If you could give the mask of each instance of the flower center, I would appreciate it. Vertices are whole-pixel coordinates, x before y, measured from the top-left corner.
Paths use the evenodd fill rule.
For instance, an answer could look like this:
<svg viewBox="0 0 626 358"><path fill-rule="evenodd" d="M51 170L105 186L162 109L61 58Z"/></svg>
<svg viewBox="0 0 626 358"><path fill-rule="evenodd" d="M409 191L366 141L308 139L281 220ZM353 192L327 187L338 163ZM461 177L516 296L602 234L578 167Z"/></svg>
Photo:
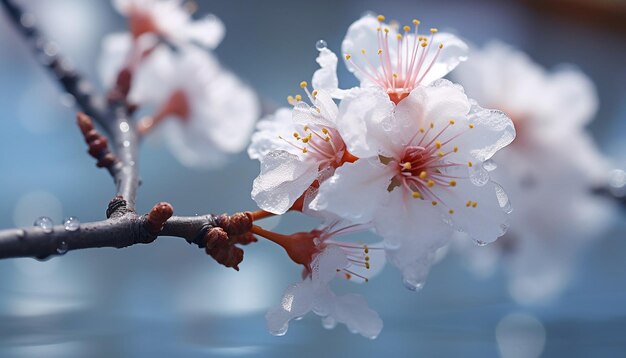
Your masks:
<svg viewBox="0 0 626 358"><path fill-rule="evenodd" d="M388 190L393 191L396 187L403 187L414 199L430 200L433 206L443 203L441 199L436 193L436 187L454 188L457 184L457 180L466 178L451 175L446 172L446 168L468 165L470 167L474 166L471 161L466 164L456 163L450 160L449 156L459 151L459 147L451 145L453 141L466 131L461 131L444 140L442 138L448 129L455 124L455 120L451 120L438 132L432 122L427 129L420 128L401 153L398 160L390 159L383 161L397 166L397 172ZM448 213L453 214L454 212L451 208ZM474 127L470 124L468 130ZM470 206L475 203L469 202Z"/></svg>
<svg viewBox="0 0 626 358"><path fill-rule="evenodd" d="M432 51L434 36L439 31L435 28L430 29L430 38L418 35L419 20L412 20L414 31L408 25L403 27L404 35L400 33L393 34L396 30L392 30L383 23L386 18L380 14L377 18L381 26L377 27L378 57L378 62L372 62L366 55L366 49L361 50L363 61L359 65L350 54L346 54L345 58L361 75L386 91L393 102L397 104L422 82L435 63L443 47L442 43L436 44L436 49Z"/></svg>
<svg viewBox="0 0 626 358"><path fill-rule="evenodd" d="M147 12L140 9L133 8L130 12L129 21L129 28L134 38L138 38L142 35L146 33L152 33L159 34L160 32L152 16Z"/></svg>

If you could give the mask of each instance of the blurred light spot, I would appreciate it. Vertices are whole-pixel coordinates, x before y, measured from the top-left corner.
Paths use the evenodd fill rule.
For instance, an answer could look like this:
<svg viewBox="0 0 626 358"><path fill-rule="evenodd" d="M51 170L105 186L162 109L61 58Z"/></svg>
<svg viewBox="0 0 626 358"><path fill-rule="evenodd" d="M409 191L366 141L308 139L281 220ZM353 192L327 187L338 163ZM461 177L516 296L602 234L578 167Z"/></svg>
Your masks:
<svg viewBox="0 0 626 358"><path fill-rule="evenodd" d="M212 355L225 356L246 356L257 355L261 353L266 347L260 346L241 346L239 347L228 347L210 348L206 351Z"/></svg>
<svg viewBox="0 0 626 358"><path fill-rule="evenodd" d="M50 217L55 223L60 223L62 219L62 204L55 196L50 193L43 191L35 191L26 194L19 199L14 209L13 216L13 222L16 227L28 227L33 226L34 221L38 218L44 216Z"/></svg>
<svg viewBox="0 0 626 358"><path fill-rule="evenodd" d="M609 177L609 184L611 192L618 197L622 197L626 196L626 171L619 169L615 169L610 172Z"/></svg>
<svg viewBox="0 0 626 358"><path fill-rule="evenodd" d="M543 351L545 345L546 335L545 329L541 322L534 317L527 314L518 313L514 313L506 316L499 322L496 328L496 338L501 357L506 358L528 358L539 357Z"/></svg>
<svg viewBox="0 0 626 358"><path fill-rule="evenodd" d="M190 276L179 290L178 309L183 312L193 314L204 313L233 316L249 314L266 310L273 304L278 295L282 292L283 288L278 286L276 277L281 277L280 269L264 256L257 254L248 256L240 266L240 272L230 269L226 270L221 267L210 272L201 272Z"/></svg>

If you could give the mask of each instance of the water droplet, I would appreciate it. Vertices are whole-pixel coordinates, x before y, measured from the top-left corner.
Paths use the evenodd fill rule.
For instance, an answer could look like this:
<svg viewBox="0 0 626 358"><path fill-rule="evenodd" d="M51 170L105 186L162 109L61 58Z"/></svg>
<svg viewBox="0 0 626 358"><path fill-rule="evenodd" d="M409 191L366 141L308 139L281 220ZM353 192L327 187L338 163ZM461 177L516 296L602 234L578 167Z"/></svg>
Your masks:
<svg viewBox="0 0 626 358"><path fill-rule="evenodd" d="M315 46L318 51L322 51L322 50L327 48L327 44L325 40L318 40Z"/></svg>
<svg viewBox="0 0 626 358"><path fill-rule="evenodd" d="M18 240L19 239L21 239L25 238L26 234L24 230L20 229L19 229L17 233Z"/></svg>
<svg viewBox="0 0 626 358"><path fill-rule="evenodd" d="M609 184L610 190L614 195L618 197L622 197L626 196L626 171L619 169L613 169L609 174Z"/></svg>
<svg viewBox="0 0 626 358"><path fill-rule="evenodd" d="M44 45L44 49L45 54L52 57L52 56L56 56L58 53L58 46L53 42L49 42Z"/></svg>
<svg viewBox="0 0 626 358"><path fill-rule="evenodd" d="M509 199L508 196L504 190L499 184L495 183L494 182L496 194L499 205L507 214L511 213L513 209Z"/></svg>
<svg viewBox="0 0 626 358"><path fill-rule="evenodd" d="M49 233L53 231L54 222L48 217L42 216L44 217L40 217L34 222L34 226L37 227L41 228L44 232Z"/></svg>
<svg viewBox="0 0 626 358"><path fill-rule="evenodd" d="M64 220L64 226L66 231L70 231L73 232L79 230L80 226L80 220L74 216L70 216Z"/></svg>
<svg viewBox="0 0 626 358"><path fill-rule="evenodd" d="M475 165L471 167L470 166L469 171L470 179L473 184L479 186L484 186L488 181L489 183L489 173L481 166Z"/></svg>
<svg viewBox="0 0 626 358"><path fill-rule="evenodd" d="M64 241L60 241L57 246L56 250L59 255L62 255L68 252L69 250L69 245Z"/></svg>
<svg viewBox="0 0 626 358"><path fill-rule="evenodd" d="M299 317L295 317L294 320L295 321L299 321L303 319L305 317L303 316L297 316Z"/></svg>
<svg viewBox="0 0 626 358"><path fill-rule="evenodd" d="M129 147L130 145L130 141L126 140L124 141L123 142L123 146L125 147Z"/></svg>
<svg viewBox="0 0 626 358"><path fill-rule="evenodd" d="M125 133L129 131L130 127L128 123L126 122L121 122L119 125L120 130Z"/></svg>
<svg viewBox="0 0 626 358"><path fill-rule="evenodd" d="M274 330L270 330L270 334L274 335L275 336L284 336L287 332L288 328L288 324L287 323L278 329Z"/></svg>
<svg viewBox="0 0 626 358"><path fill-rule="evenodd" d="M337 324L336 320L332 317L331 316L327 316L327 317L322 318L322 326L326 329L331 329L335 328Z"/></svg>
<svg viewBox="0 0 626 358"><path fill-rule="evenodd" d="M478 246L482 247L487 245L488 243L484 241L480 240L474 240L474 244L477 246Z"/></svg>
<svg viewBox="0 0 626 358"><path fill-rule="evenodd" d="M25 13L20 17L20 21L21 25L27 28L29 28L35 25L35 17L30 13Z"/></svg>
<svg viewBox="0 0 626 358"><path fill-rule="evenodd" d="M424 281L422 280L418 280L407 278L405 278L407 277L403 278L403 283L406 288L412 291L420 291L424 286Z"/></svg>
<svg viewBox="0 0 626 358"><path fill-rule="evenodd" d="M492 171L496 169L497 168L497 164L491 159L489 159L483 162L483 168L488 171Z"/></svg>
<svg viewBox="0 0 626 358"><path fill-rule="evenodd" d="M363 13L362 12L361 17L375 17L378 15L375 12L371 11L367 11Z"/></svg>

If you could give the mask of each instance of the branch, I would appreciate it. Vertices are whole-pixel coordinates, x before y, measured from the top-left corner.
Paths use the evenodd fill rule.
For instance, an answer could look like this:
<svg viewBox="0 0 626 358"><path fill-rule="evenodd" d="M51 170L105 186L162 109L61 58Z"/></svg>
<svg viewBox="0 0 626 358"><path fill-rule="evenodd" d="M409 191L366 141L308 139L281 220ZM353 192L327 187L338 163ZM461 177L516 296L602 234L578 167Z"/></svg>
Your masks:
<svg viewBox="0 0 626 358"><path fill-rule="evenodd" d="M102 124L104 123L105 106L105 102L102 97L92 93L93 86L79 74L75 71L70 63L58 53L57 45L44 37L36 26L35 20L32 14L25 12L18 6L14 0L0 0L10 18L13 22L16 28L25 38L27 42L31 45L36 59L54 75L65 91L73 96L77 104L82 110Z"/></svg>

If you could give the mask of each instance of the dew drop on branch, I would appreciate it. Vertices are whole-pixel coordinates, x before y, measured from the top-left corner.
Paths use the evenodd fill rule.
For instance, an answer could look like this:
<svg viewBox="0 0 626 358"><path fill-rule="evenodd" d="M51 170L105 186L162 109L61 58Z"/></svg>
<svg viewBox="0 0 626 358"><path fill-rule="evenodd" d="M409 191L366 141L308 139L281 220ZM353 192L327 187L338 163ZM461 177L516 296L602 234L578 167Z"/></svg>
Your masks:
<svg viewBox="0 0 626 358"><path fill-rule="evenodd" d="M57 246L56 251L59 255L63 255L69 251L69 246L66 241L60 241Z"/></svg>
<svg viewBox="0 0 626 358"><path fill-rule="evenodd" d="M322 50L327 48L327 42L324 40L318 40L315 46L318 51L322 51Z"/></svg>
<svg viewBox="0 0 626 358"><path fill-rule="evenodd" d="M74 216L70 216L64 220L64 227L66 231L74 232L75 231L79 230L80 226L80 220Z"/></svg>
<svg viewBox="0 0 626 358"><path fill-rule="evenodd" d="M34 222L34 226L40 228L46 233L51 233L53 230L54 223L53 222L49 217L43 216L41 217L40 217Z"/></svg>

